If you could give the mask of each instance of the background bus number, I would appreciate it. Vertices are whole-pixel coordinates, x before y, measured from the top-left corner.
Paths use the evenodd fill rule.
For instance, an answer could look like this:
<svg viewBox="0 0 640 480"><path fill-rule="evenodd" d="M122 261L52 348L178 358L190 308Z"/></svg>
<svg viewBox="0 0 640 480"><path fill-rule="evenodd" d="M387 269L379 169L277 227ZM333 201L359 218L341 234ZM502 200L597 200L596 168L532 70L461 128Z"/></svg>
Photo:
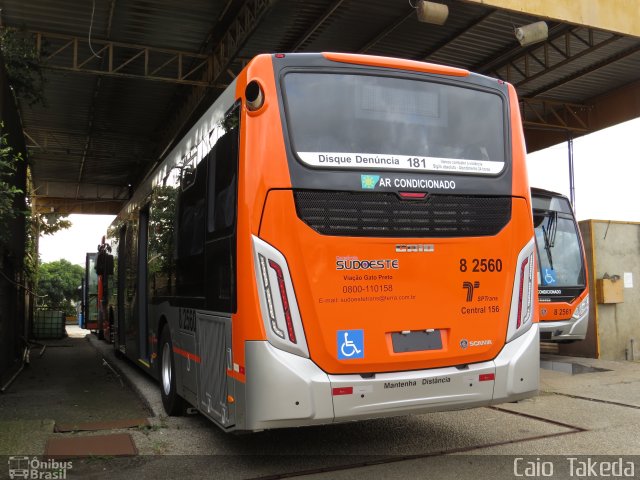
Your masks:
<svg viewBox="0 0 640 480"><path fill-rule="evenodd" d="M461 258L459 264L459 268L461 272L467 272L470 268L470 271L477 273L492 272L501 272L503 264L501 259L487 258L475 259L477 258L472 259L468 262L466 258Z"/></svg>

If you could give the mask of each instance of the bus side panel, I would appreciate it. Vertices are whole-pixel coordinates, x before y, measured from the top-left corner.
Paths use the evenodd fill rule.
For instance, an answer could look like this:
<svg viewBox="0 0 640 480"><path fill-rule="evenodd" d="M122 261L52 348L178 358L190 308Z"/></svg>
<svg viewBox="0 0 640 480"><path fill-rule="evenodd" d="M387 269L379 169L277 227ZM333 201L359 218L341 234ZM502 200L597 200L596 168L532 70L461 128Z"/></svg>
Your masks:
<svg viewBox="0 0 640 480"><path fill-rule="evenodd" d="M237 228L237 273L238 285L237 310L233 317L233 363L238 365L238 369L228 373L241 383L245 383L245 342L252 340L265 340L266 336L260 310L256 279L253 264L252 235L258 236L265 199L269 188L291 188L291 181L286 160L286 153L271 57L267 55L262 55L255 58L237 79L236 97L242 99L247 82L254 80L259 82L265 93L265 105L257 112L250 112L242 105L240 141Z"/></svg>
<svg viewBox="0 0 640 480"><path fill-rule="evenodd" d="M535 239L533 220L531 192L528 177L528 172L526 162L526 146L518 98L514 85L507 84L509 93L509 103L511 126L511 135L513 183L512 191L514 197L522 197L527 203L527 215L522 217L527 219L526 231L530 237ZM533 296L534 302L532 323L538 323L540 319L539 315L538 296L537 294ZM534 272L538 272L538 260L536 255L534 255Z"/></svg>
<svg viewBox="0 0 640 480"><path fill-rule="evenodd" d="M234 424L235 420L235 403L228 401L230 397L234 397L234 382L227 382L227 372L233 369L231 358L231 318L226 316L197 313L197 333L199 348L199 386L198 409L210 418L226 428Z"/></svg>
<svg viewBox="0 0 640 480"><path fill-rule="evenodd" d="M126 269L123 294L124 316L124 335L125 353L127 357L133 361L137 361L139 357L139 320L137 314L137 302L138 298L137 283L138 271L137 267L138 263L138 222L132 219L127 222L126 235Z"/></svg>
<svg viewBox="0 0 640 480"><path fill-rule="evenodd" d="M120 292L124 290L124 286L126 271L125 241L126 237L126 226L123 225L118 227L113 237L108 238L108 242L111 244L114 257L114 266L113 287L110 292L109 303L109 308L113 310L114 314L114 328L113 337L114 349L123 354L125 340L124 333L124 306Z"/></svg>
<svg viewBox="0 0 640 480"><path fill-rule="evenodd" d="M531 211L531 205L530 190L528 178L528 173L526 165L526 148L519 105L517 95L515 89L512 85L508 84L509 96L510 122L512 153L512 193L514 197L521 197L526 199L529 206L529 219L530 223L529 230L533 237L533 221Z"/></svg>

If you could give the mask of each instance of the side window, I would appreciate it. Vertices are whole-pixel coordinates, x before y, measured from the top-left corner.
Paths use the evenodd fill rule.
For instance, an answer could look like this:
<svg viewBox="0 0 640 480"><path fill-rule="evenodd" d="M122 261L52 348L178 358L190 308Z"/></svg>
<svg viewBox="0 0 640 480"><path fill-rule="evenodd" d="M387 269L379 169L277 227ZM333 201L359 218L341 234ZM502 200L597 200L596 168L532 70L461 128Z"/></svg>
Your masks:
<svg viewBox="0 0 640 480"><path fill-rule="evenodd" d="M175 282L174 253L175 249L174 244L175 235L174 230L178 188L170 184L165 183L154 186L152 190L149 220L148 251L148 262L149 290L151 297L171 295Z"/></svg>
<svg viewBox="0 0 640 480"><path fill-rule="evenodd" d="M204 243L205 198L207 162L205 157L198 165L196 169L189 169L185 171L188 181L182 181L182 190L179 196L178 210L177 243L177 257L181 258L194 256L203 253Z"/></svg>
<svg viewBox="0 0 640 480"><path fill-rule="evenodd" d="M176 287L175 291L177 296L200 297L204 296L206 282L204 278L205 272L204 263L206 215L207 157L204 157L194 169L190 166L181 172L182 178L180 190L178 194L176 232Z"/></svg>
<svg viewBox="0 0 640 480"><path fill-rule="evenodd" d="M224 120L221 124L222 135L218 140L210 154L209 163L208 192L209 203L208 208L207 229L209 233L230 233L235 224L237 191L239 123L239 109L235 108Z"/></svg>
<svg viewBox="0 0 640 480"><path fill-rule="evenodd" d="M213 132L217 139L211 151L208 164L206 238L207 238L205 259L207 280L206 295L206 302L209 308L221 312L234 312L236 307L236 246L237 196L239 149L239 107L237 104L226 117L217 125Z"/></svg>

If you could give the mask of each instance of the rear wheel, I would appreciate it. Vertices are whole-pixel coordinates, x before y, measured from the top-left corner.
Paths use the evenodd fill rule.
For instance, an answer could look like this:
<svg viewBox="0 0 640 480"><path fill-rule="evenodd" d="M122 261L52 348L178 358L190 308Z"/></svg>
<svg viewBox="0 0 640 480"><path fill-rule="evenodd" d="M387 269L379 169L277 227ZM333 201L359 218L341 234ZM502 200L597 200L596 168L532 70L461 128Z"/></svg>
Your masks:
<svg viewBox="0 0 640 480"><path fill-rule="evenodd" d="M185 401L177 394L175 372L175 364L169 327L167 326L162 330L160 346L161 359L160 368L160 387L163 405L166 413L171 416L178 416L183 414L185 410Z"/></svg>

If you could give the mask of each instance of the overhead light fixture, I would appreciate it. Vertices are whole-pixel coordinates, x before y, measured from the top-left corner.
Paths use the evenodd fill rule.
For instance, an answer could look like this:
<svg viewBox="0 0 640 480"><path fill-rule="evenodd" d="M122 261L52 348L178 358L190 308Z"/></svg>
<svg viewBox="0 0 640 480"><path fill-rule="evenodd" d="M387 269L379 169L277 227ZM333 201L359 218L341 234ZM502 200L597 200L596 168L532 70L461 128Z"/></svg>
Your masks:
<svg viewBox="0 0 640 480"><path fill-rule="evenodd" d="M540 21L531 24L516 28L515 29L515 36L521 45L522 46L526 46L547 40L548 36L548 27L545 21Z"/></svg>
<svg viewBox="0 0 640 480"><path fill-rule="evenodd" d="M449 11L448 6L446 5L425 0L418 0L418 1L415 7L416 8L418 20L421 22L439 25L443 25L446 21Z"/></svg>

